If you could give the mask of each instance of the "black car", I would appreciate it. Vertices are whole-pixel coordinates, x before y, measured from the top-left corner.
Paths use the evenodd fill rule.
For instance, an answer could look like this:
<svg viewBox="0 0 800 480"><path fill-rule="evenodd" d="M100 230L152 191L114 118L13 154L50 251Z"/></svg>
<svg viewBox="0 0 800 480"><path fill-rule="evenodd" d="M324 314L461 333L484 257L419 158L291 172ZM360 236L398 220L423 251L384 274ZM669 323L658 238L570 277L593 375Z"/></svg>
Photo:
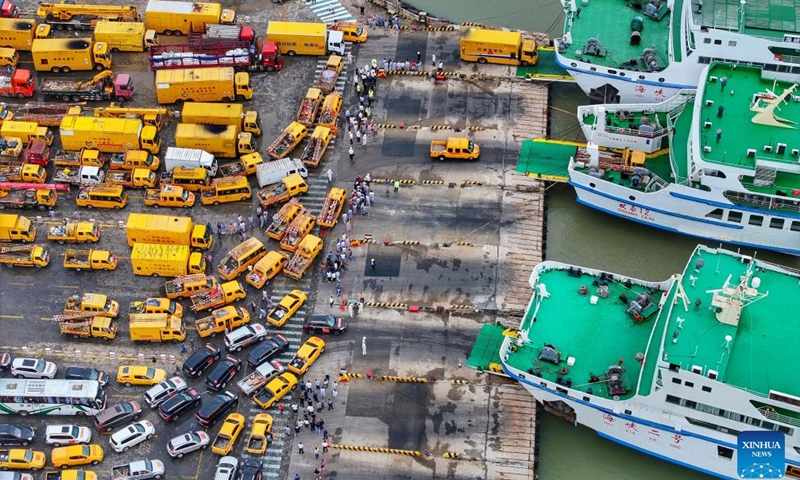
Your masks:
<svg viewBox="0 0 800 480"><path fill-rule="evenodd" d="M4 446L19 445L26 446L33 442L35 438L35 432L33 429L26 426L10 424L0 424L0 446Z"/></svg>
<svg viewBox="0 0 800 480"><path fill-rule="evenodd" d="M303 329L312 334L325 333L332 333L336 335L346 332L347 326L347 322L344 318L331 315L314 315L307 318L304 322Z"/></svg>
<svg viewBox="0 0 800 480"><path fill-rule="evenodd" d="M289 341L282 335L276 334L253 348L248 355L247 361L251 366L256 367L269 360L273 357L289 349Z"/></svg>
<svg viewBox="0 0 800 480"><path fill-rule="evenodd" d="M180 416L201 403L201 394L194 388L189 389L174 393L163 402L158 408L159 415L167 422L171 422L177 420Z"/></svg>
<svg viewBox="0 0 800 480"><path fill-rule="evenodd" d="M262 470L263 462L258 459L251 458L246 460L242 463L240 480L262 480Z"/></svg>
<svg viewBox="0 0 800 480"><path fill-rule="evenodd" d="M195 351L184 363L181 370L188 376L194 378L200 377L205 370L221 357L220 349L213 344L209 343L203 347Z"/></svg>
<svg viewBox="0 0 800 480"><path fill-rule="evenodd" d="M101 386L106 386L108 382L109 378L108 374L103 371L99 371L95 369L84 367L73 367L75 366L67 368L64 378L72 380L95 380L99 382Z"/></svg>
<svg viewBox="0 0 800 480"><path fill-rule="evenodd" d="M207 428L212 426L221 418L233 409L238 404L238 397L230 392L226 391L216 395L206 402L202 406L195 415L197 422L202 426Z"/></svg>
<svg viewBox="0 0 800 480"><path fill-rule="evenodd" d="M217 391L224 389L228 384L228 383L236 374L241 368L242 361L234 356L228 355L215 367L205 380L205 384L210 390Z"/></svg>
<svg viewBox="0 0 800 480"><path fill-rule="evenodd" d="M0 371L5 371L9 370L13 360L10 354L3 352L5 353L0 353Z"/></svg>

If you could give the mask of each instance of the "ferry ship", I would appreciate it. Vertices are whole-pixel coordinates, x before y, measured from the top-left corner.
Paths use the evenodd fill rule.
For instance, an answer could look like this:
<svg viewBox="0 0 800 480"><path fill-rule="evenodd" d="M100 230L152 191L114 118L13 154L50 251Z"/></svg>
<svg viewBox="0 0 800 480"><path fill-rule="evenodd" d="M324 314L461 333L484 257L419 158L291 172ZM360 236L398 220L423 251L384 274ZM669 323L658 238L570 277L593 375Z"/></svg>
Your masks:
<svg viewBox="0 0 800 480"><path fill-rule="evenodd" d="M555 40L557 63L569 72L594 103L660 102L670 98L683 89L693 89L697 87L702 69L715 60L762 67L770 78L795 81L800 77L800 2L792 0L583 0L562 0L565 16L564 35Z"/></svg>
<svg viewBox="0 0 800 480"><path fill-rule="evenodd" d="M605 438L653 456L721 478L800 478L800 385L796 371L800 361L800 301L800 272L730 251L700 245L695 249L683 272L661 282L642 281L616 274L549 261L537 265L529 280L533 293L517 334L505 337L500 348L501 369L530 392L545 409L569 421L589 427ZM779 431L786 435L786 463L779 472L767 466L745 466L745 471L738 471L737 436L742 431Z"/></svg>
<svg viewBox="0 0 800 480"><path fill-rule="evenodd" d="M761 249L767 249L800 256L800 96L798 85L765 77L760 68L712 62L703 74L703 81L695 93L682 91L670 100L657 104L600 105L579 107L578 114L584 132L589 142L585 148L576 148L568 166L569 183L575 187L579 202L602 211L648 225L692 236Z"/></svg>

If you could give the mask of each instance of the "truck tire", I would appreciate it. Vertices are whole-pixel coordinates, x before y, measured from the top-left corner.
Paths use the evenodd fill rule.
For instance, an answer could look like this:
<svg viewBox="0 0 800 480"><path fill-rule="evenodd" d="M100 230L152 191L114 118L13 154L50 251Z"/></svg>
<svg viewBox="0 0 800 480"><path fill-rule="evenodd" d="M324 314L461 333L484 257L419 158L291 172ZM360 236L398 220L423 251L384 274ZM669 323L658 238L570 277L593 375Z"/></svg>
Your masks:
<svg viewBox="0 0 800 480"><path fill-rule="evenodd" d="M66 242L62 239L61 239L56 242L60 245L62 245Z"/></svg>
<svg viewBox="0 0 800 480"><path fill-rule="evenodd" d="M75 102L79 102L81 99L79 95L72 95L71 97L71 101Z"/></svg>
<svg viewBox="0 0 800 480"><path fill-rule="evenodd" d="M60 96L60 97L62 101L69 102L70 100L70 95L66 94L64 94Z"/></svg>
<svg viewBox="0 0 800 480"><path fill-rule="evenodd" d="M89 205L87 205L88 210L89 209L93 209L93 207L90 203Z"/></svg>
<svg viewBox="0 0 800 480"><path fill-rule="evenodd" d="M15 96L19 99L21 99L25 98L25 95L21 93L19 93Z"/></svg>
<svg viewBox="0 0 800 480"><path fill-rule="evenodd" d="M487 63L487 59L484 57L479 57L477 61L479 62L477 63L485 64Z"/></svg>
<svg viewBox="0 0 800 480"><path fill-rule="evenodd" d="M154 272L154 273L151 274L152 277L157 277L155 278L159 277L159 274Z"/></svg>
<svg viewBox="0 0 800 480"><path fill-rule="evenodd" d="M96 64L95 66L94 64L94 70L98 72L101 72L105 70L105 68L104 66L100 64Z"/></svg>
<svg viewBox="0 0 800 480"><path fill-rule="evenodd" d="M56 66L52 67L51 68L51 72L54 73L60 73L61 70L60 67L54 67Z"/></svg>
<svg viewBox="0 0 800 480"><path fill-rule="evenodd" d="M437 158L441 161L444 161L445 160L445 156L443 155L441 155Z"/></svg>
<svg viewBox="0 0 800 480"><path fill-rule="evenodd" d="M295 56L296 52L292 50L289 50L287 53L287 55L291 57Z"/></svg>
<svg viewBox="0 0 800 480"><path fill-rule="evenodd" d="M236 95L236 101L242 102L246 100L246 98L242 95Z"/></svg>
<svg viewBox="0 0 800 480"><path fill-rule="evenodd" d="M66 66L62 67L61 68L61 72L64 73L69 73L71 70L71 68Z"/></svg>

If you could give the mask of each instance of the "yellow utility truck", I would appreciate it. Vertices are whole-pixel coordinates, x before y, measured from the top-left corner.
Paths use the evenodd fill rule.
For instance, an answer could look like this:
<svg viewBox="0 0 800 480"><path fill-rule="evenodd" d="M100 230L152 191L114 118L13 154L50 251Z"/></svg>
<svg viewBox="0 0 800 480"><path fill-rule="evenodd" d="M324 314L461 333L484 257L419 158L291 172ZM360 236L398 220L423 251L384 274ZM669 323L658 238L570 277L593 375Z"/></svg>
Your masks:
<svg viewBox="0 0 800 480"><path fill-rule="evenodd" d="M0 214L0 242L11 242L15 241L28 242L34 242L36 235L36 226L31 220L24 216L13 214Z"/></svg>
<svg viewBox="0 0 800 480"><path fill-rule="evenodd" d="M99 316L103 316L111 318L116 318L119 313L119 303L110 299L105 294L89 293L85 293L82 295L73 295L67 298L63 313L65 314L90 313Z"/></svg>
<svg viewBox="0 0 800 480"><path fill-rule="evenodd" d="M318 88L309 88L304 99L302 101L297 114L296 121L301 124L309 127L313 125L322 102L323 96L322 91Z"/></svg>
<svg viewBox="0 0 800 480"><path fill-rule="evenodd" d="M196 294L191 297L191 308L195 313L201 311L225 306L234 302L245 298L246 292L240 281L235 280L216 285L213 289L205 293Z"/></svg>
<svg viewBox="0 0 800 480"><path fill-rule="evenodd" d="M142 20L136 7L127 5L110 5L76 4L70 1L62 1L58 3L38 3L37 16L48 24L59 30L91 30L96 28L97 23L102 20L109 20L119 22L133 22Z"/></svg>
<svg viewBox="0 0 800 480"><path fill-rule="evenodd" d="M47 146L51 145L54 137L51 131L45 126L41 126L36 122L9 120L8 119L3 121L0 127L0 136L7 138L17 138L21 140L23 144L27 145L34 141L39 140L45 142Z"/></svg>
<svg viewBox="0 0 800 480"><path fill-rule="evenodd" d="M166 341L181 342L185 340L185 328L181 318L165 313L157 313L155 314L131 314L129 317L130 340L135 341L139 341L162 342Z"/></svg>
<svg viewBox="0 0 800 480"><path fill-rule="evenodd" d="M201 252L192 252L188 245L170 245L147 243L137 243L132 247L131 260L134 275L147 275L157 277L176 277L191 274L200 274L206 272L206 261Z"/></svg>
<svg viewBox="0 0 800 480"><path fill-rule="evenodd" d="M28 18L0 18L0 45L16 49L18 51L27 51L31 50L35 38L39 38L41 36L46 37L49 33L49 29L44 26L46 31L39 32L35 20Z"/></svg>
<svg viewBox="0 0 800 480"><path fill-rule="evenodd" d="M536 64L538 59L538 47L535 41L523 39L521 32L506 31L477 28L469 28L462 31L460 42L460 57L462 61L499 64L517 66L531 66Z"/></svg>
<svg viewBox="0 0 800 480"><path fill-rule="evenodd" d="M128 245L132 247L136 243L149 243L173 245L185 245L197 249L206 250L211 248L213 242L212 227L208 224L196 223L189 217L180 217L164 215L156 215L137 213L133 213L128 216L126 227L126 232Z"/></svg>
<svg viewBox="0 0 800 480"><path fill-rule="evenodd" d="M195 101L224 102L242 101L252 99L253 93L249 74L245 72L235 72L234 67L215 67L211 68L181 69L160 70L156 71L156 96L160 104L168 104Z"/></svg>
<svg viewBox="0 0 800 480"><path fill-rule="evenodd" d="M144 196L144 204L155 208L164 207L183 208L187 209L194 206L196 199L195 195L182 187L174 185L165 185L157 189L146 189Z"/></svg>
<svg viewBox="0 0 800 480"><path fill-rule="evenodd" d="M154 154L159 152L161 145L160 135L155 127L144 125L142 121L137 119L113 118L97 118L81 116L64 116L59 130L63 149L76 151L86 147L108 153L122 153L128 150L144 149Z"/></svg>
<svg viewBox="0 0 800 480"><path fill-rule="evenodd" d="M223 9L220 3L209 3L157 0L150 0L145 8L147 26L164 35L187 35L191 33L199 33L204 34L208 25L217 24L234 25L236 18L235 10Z"/></svg>
<svg viewBox="0 0 800 480"><path fill-rule="evenodd" d="M0 264L4 264L8 267L12 268L17 266L41 268L49 264L50 257L49 253L44 245L17 245L19 246L0 247Z"/></svg>
<svg viewBox="0 0 800 480"><path fill-rule="evenodd" d="M104 340L113 340L118 332L118 325L116 321L110 318L101 316L96 316L90 313L79 313L75 314L55 315L52 320L59 324L60 334L69 335L75 338L100 338Z"/></svg>
<svg viewBox="0 0 800 480"><path fill-rule="evenodd" d="M165 282L165 289L166 297L170 299L190 297L197 294L206 293L214 289L218 284L216 278L212 276L201 274L194 274L196 275L181 276Z"/></svg>
<svg viewBox="0 0 800 480"><path fill-rule="evenodd" d="M290 56L299 55L325 55L331 53L336 53L340 55L345 55L345 46L343 32L334 30L329 30L326 24L321 23L289 22L269 21L265 40L275 42L281 54L286 54Z"/></svg>
<svg viewBox="0 0 800 480"><path fill-rule="evenodd" d="M48 240L55 241L60 244L69 243L95 243L99 241L100 237L100 229L98 225L90 221L73 221L62 224L49 227L47 235Z"/></svg>
<svg viewBox="0 0 800 480"><path fill-rule="evenodd" d="M175 144L177 148L198 149L219 157L231 158L255 152L258 147L252 134L245 132L239 133L237 127L232 125L208 125L184 123L179 123L175 135Z"/></svg>
<svg viewBox="0 0 800 480"><path fill-rule="evenodd" d="M276 140L267 148L266 153L275 159L279 159L283 158L293 151L297 146L308 134L308 128L297 122L291 122L284 130Z"/></svg>
<svg viewBox="0 0 800 480"><path fill-rule="evenodd" d="M95 25L94 36L95 42L103 42L107 44L112 52L121 51L141 52L158 45L158 34L153 30L147 30L144 23L140 22L100 21Z"/></svg>
<svg viewBox="0 0 800 480"><path fill-rule="evenodd" d="M231 305L212 311L210 315L196 320L195 325L200 337L203 338L216 336L216 334L234 330L236 328L249 322L250 320L250 313L244 308Z"/></svg>
<svg viewBox="0 0 800 480"><path fill-rule="evenodd" d="M49 71L55 73L67 73L71 71L78 71L93 70L100 71L111 68L111 57L107 43L102 42L95 42L90 38L52 38L40 39L36 38L33 42L31 49L35 71Z"/></svg>
<svg viewBox="0 0 800 480"><path fill-rule="evenodd" d="M188 102L183 105L180 117L183 123L191 124L214 125L232 125L237 127L238 131L251 133L256 136L262 135L261 120L257 111L253 110L245 111L243 104L233 103L222 103Z"/></svg>
<svg viewBox="0 0 800 480"><path fill-rule="evenodd" d="M308 234L303 239L298 246L292 257L283 269L283 273L293 279L299 280L312 264L318 253L322 250L323 244L322 240L316 236Z"/></svg>
<svg viewBox="0 0 800 480"><path fill-rule="evenodd" d="M436 141L432 141L430 147L430 157L440 160L450 159L467 160L471 161L479 159L480 155L480 148L477 144L470 140L465 138L449 138L446 140Z"/></svg>
<svg viewBox="0 0 800 480"><path fill-rule="evenodd" d="M107 270L105 271L115 270L118 264L118 259L111 251L90 249L86 250L79 250L67 249L65 255L63 265L66 268L80 271L84 269L97 270Z"/></svg>

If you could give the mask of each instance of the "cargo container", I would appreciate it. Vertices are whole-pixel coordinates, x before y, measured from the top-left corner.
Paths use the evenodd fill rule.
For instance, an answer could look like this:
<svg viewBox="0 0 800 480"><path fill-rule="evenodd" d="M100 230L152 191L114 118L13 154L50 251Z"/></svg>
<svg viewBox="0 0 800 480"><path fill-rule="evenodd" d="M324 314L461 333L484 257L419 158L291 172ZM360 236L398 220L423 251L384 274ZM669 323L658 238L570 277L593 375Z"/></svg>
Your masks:
<svg viewBox="0 0 800 480"><path fill-rule="evenodd" d="M139 213L133 213L128 216L126 224L126 233L128 245L132 246L136 243L149 243L160 244L183 245L205 250L211 247L213 242L212 230L210 224L196 223L189 217L184 217L161 215L155 215Z"/></svg>
<svg viewBox="0 0 800 480"><path fill-rule="evenodd" d="M144 23L138 22L100 21L95 25L94 38L96 42L105 42L109 47L112 52L122 51L143 52L159 44L158 34L153 30L147 30Z"/></svg>
<svg viewBox="0 0 800 480"><path fill-rule="evenodd" d="M261 120L257 111L253 110L245 111L244 106L238 103L232 104L207 103L203 102L188 102L184 104L181 113L181 122L189 124L216 125L232 125L237 127L239 131L249 132L256 136L260 136L262 132L261 125Z"/></svg>
<svg viewBox="0 0 800 480"><path fill-rule="evenodd" d="M164 313L157 314L131 314L129 327L130 331L130 339L133 341L143 341L158 342L169 341L182 342L185 338L185 328L180 318L176 316Z"/></svg>
<svg viewBox="0 0 800 480"><path fill-rule="evenodd" d="M155 154L160 150L160 135L156 128L150 125L145 126L141 120L121 118L101 118L78 116L65 116L62 120L60 128L60 134L62 146L65 150L79 150L83 148L90 148L109 153L122 153L128 150L143 149Z"/></svg>
<svg viewBox="0 0 800 480"><path fill-rule="evenodd" d="M149 0L145 12L148 27L166 35L186 35L193 32L200 33L205 33L207 26L211 24L226 24L231 25L235 23L235 11L227 9L223 9L221 4L216 3L183 2L179 1Z"/></svg>
<svg viewBox="0 0 800 480"><path fill-rule="evenodd" d="M216 156L229 158L255 152L257 147L253 135L246 132L238 133L238 127L231 125L206 125L182 123L177 126L175 137L175 145L180 148L200 149Z"/></svg>
<svg viewBox="0 0 800 480"><path fill-rule="evenodd" d="M74 70L93 70L100 71L111 68L111 57L107 44L103 42L95 42L90 38L56 38L40 39L36 38L33 43L31 50L35 71L50 71L54 73L67 73Z"/></svg>
<svg viewBox="0 0 800 480"><path fill-rule="evenodd" d="M188 245L170 245L146 243L135 243L131 255L131 261L134 275L147 275L157 277L176 277L191 274L200 274L206 272L206 260L200 252L192 252Z"/></svg>
<svg viewBox="0 0 800 480"><path fill-rule="evenodd" d="M270 21L266 33L266 40L274 41L282 54L295 55L325 55L331 53L336 53L340 55L345 55L345 46L342 31L329 30L324 23L284 22Z"/></svg>
<svg viewBox="0 0 800 480"><path fill-rule="evenodd" d="M230 102L251 99L253 94L249 74L245 72L237 72L231 67L218 67L214 68L207 68L164 70L156 71L156 95L159 103L168 104L192 101L223 101Z"/></svg>

